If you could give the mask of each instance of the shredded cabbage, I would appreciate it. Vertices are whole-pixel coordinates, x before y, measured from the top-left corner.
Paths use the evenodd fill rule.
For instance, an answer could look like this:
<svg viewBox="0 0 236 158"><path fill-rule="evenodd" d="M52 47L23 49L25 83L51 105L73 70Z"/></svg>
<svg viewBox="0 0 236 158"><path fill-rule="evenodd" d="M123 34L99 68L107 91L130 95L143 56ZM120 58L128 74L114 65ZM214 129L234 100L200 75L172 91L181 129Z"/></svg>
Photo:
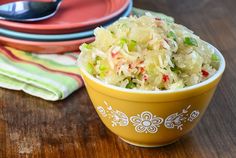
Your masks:
<svg viewBox="0 0 236 158"><path fill-rule="evenodd" d="M219 65L219 58L209 46L189 29L181 25L175 23L166 21L146 15L147 16L123 18L117 21L106 29L101 27L95 29L95 41L90 44L83 44L80 48L84 55L82 63L88 72L97 78L109 84L130 89L157 90L164 90L184 88L184 87L194 85L207 79L215 73Z"/></svg>

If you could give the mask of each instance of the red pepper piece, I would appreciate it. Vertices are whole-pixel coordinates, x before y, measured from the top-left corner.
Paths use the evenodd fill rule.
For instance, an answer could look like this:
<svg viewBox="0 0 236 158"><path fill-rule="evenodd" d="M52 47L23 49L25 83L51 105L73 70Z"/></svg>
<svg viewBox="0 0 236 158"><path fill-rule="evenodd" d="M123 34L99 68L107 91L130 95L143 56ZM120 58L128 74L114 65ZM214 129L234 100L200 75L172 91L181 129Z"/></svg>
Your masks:
<svg viewBox="0 0 236 158"><path fill-rule="evenodd" d="M209 73L207 71L203 70L201 70L202 74L204 77L208 77L209 75Z"/></svg>
<svg viewBox="0 0 236 158"><path fill-rule="evenodd" d="M146 82L148 80L148 76L149 75L145 74L144 73L143 78Z"/></svg>
<svg viewBox="0 0 236 158"><path fill-rule="evenodd" d="M120 52L116 52L112 51L111 56L112 54L112 58L115 58L118 54Z"/></svg>
<svg viewBox="0 0 236 158"><path fill-rule="evenodd" d="M142 67L140 67L140 73L144 73L145 69Z"/></svg>
<svg viewBox="0 0 236 158"><path fill-rule="evenodd" d="M164 74L162 80L163 78L164 83L165 82L169 81L169 76Z"/></svg>

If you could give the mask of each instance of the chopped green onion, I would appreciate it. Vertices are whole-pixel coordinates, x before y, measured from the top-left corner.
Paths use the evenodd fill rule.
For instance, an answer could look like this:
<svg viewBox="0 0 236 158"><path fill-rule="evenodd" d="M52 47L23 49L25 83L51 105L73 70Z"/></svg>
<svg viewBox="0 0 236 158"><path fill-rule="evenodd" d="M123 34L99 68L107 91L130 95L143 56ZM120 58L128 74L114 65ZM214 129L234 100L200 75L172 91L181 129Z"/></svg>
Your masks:
<svg viewBox="0 0 236 158"><path fill-rule="evenodd" d="M184 42L184 44L192 46L198 46L197 40L195 38L189 37L185 37Z"/></svg>
<svg viewBox="0 0 236 158"><path fill-rule="evenodd" d="M181 73L181 69L175 65L175 66L170 68L172 72L177 73L175 74L180 74Z"/></svg>
<svg viewBox="0 0 236 158"><path fill-rule="evenodd" d="M147 48L147 50L153 50L152 46L150 45L148 45Z"/></svg>
<svg viewBox="0 0 236 158"><path fill-rule="evenodd" d="M137 44L138 43L134 40L131 40L128 45L129 52L130 51L134 51Z"/></svg>
<svg viewBox="0 0 236 158"><path fill-rule="evenodd" d="M105 78L105 74L106 73L102 72L99 74L100 78L103 78L101 79Z"/></svg>
<svg viewBox="0 0 236 158"><path fill-rule="evenodd" d="M172 38L175 42L177 39L177 38L176 34L172 31L170 31L167 35L168 38Z"/></svg>
<svg viewBox="0 0 236 158"><path fill-rule="evenodd" d="M120 44L122 48L125 44L127 44L129 51L133 51L135 48L137 44L138 43L134 40L128 41L127 39L123 38L120 40Z"/></svg>
<svg viewBox="0 0 236 158"><path fill-rule="evenodd" d="M90 74L94 74L95 71L94 68L93 64L89 63L88 62L86 69Z"/></svg>
<svg viewBox="0 0 236 158"><path fill-rule="evenodd" d="M126 88L131 89L137 86L136 85L134 82L130 81L129 82L126 86Z"/></svg>
<svg viewBox="0 0 236 158"><path fill-rule="evenodd" d="M115 34L114 31L110 31L112 35L113 34L114 35Z"/></svg>
<svg viewBox="0 0 236 158"><path fill-rule="evenodd" d="M101 60L102 58L100 56L96 56L95 61Z"/></svg>
<svg viewBox="0 0 236 158"><path fill-rule="evenodd" d="M216 54L212 54L211 59L213 62L218 62L219 60L218 56Z"/></svg>
<svg viewBox="0 0 236 158"><path fill-rule="evenodd" d="M217 69L219 68L219 62L220 64L219 59L219 58L216 54L212 54L211 59L211 66Z"/></svg>
<svg viewBox="0 0 236 158"><path fill-rule="evenodd" d="M124 38L123 37L120 41L120 45L123 47L125 43L126 45L128 42L128 40Z"/></svg>
<svg viewBox="0 0 236 158"><path fill-rule="evenodd" d="M104 65L100 65L99 68L100 71L104 71L108 68Z"/></svg>
<svg viewBox="0 0 236 158"><path fill-rule="evenodd" d="M82 46L83 48L90 49L92 48L92 45L90 44L84 43Z"/></svg>

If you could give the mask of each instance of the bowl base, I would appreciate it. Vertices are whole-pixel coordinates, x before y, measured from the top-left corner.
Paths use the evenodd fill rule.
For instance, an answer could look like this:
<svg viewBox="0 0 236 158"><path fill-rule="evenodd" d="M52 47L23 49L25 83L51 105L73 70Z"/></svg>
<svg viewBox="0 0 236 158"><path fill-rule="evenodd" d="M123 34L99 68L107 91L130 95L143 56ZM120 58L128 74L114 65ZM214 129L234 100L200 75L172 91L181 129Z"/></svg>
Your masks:
<svg viewBox="0 0 236 158"><path fill-rule="evenodd" d="M174 143L180 139L178 139L174 140L165 144L158 144L154 145L142 144L135 142L130 141L123 138L119 137L120 139L129 144L132 145L139 147L151 148L156 147L161 147L169 145Z"/></svg>

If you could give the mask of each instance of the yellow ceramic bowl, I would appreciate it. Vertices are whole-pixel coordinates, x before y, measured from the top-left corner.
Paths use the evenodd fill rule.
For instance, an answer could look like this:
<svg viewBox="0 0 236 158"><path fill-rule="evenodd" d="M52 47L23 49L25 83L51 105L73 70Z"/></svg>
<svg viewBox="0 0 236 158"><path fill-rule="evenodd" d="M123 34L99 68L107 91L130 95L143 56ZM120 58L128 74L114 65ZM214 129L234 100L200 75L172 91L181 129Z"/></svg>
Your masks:
<svg viewBox="0 0 236 158"><path fill-rule="evenodd" d="M88 93L99 116L106 127L125 141L136 146L148 147L161 146L174 142L194 128L206 110L224 71L225 67L225 60L219 51L212 46L220 59L220 66L218 71L212 77L205 81L196 85L177 90L156 91L136 90L122 88L107 84L97 79L88 73L84 68L82 64L80 64L81 74L84 80ZM83 60L83 54L82 52L78 63L82 63L80 60Z"/></svg>

